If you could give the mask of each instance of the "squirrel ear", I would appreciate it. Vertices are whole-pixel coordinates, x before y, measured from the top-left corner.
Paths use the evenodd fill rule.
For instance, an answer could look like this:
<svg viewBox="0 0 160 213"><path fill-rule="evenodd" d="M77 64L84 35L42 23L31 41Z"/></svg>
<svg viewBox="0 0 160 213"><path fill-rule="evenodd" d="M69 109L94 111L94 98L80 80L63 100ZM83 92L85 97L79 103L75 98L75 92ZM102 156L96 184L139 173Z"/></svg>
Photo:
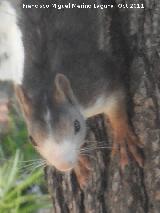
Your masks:
<svg viewBox="0 0 160 213"><path fill-rule="evenodd" d="M66 101L67 100L73 104L75 102L75 98L69 81L67 77L65 75L61 74L57 74L55 78L55 82L54 87L55 85L54 92L54 100L58 103L62 103Z"/></svg>
<svg viewBox="0 0 160 213"><path fill-rule="evenodd" d="M28 96L21 85L14 85L15 93L19 103L22 111L24 115L24 116L27 120L31 115L32 111L32 106L30 98Z"/></svg>

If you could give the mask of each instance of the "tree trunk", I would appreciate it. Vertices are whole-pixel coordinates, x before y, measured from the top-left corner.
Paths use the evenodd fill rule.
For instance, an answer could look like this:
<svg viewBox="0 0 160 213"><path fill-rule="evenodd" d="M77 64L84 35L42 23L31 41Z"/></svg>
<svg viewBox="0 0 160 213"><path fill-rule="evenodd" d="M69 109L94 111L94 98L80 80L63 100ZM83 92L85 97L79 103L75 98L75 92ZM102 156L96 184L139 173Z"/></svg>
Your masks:
<svg viewBox="0 0 160 213"><path fill-rule="evenodd" d="M124 2L123 0L111 1L115 4L113 9L106 9L100 11L102 19L102 35L101 44L106 53L117 57L117 63L121 64L125 62L127 67L127 71L125 79L127 82L129 90L128 95L129 99L128 104L130 119L137 134L140 139L144 144L143 152L145 157L145 164L143 169L138 167L132 159L130 164L123 173L119 169L118 157L111 159L111 138L106 135L110 135L110 130L107 128L102 115L93 118L88 121L90 129L88 140L93 141L102 142L109 148L103 149L95 150L90 153L90 157L92 161L92 172L87 187L82 190L78 184L74 172L67 174L60 173L51 167L47 167L45 171L48 187L53 203L53 213L133 213L160 213L160 35L160 1L154 0L125 1L130 7L132 2L144 4L145 9L120 9L115 5Z"/></svg>

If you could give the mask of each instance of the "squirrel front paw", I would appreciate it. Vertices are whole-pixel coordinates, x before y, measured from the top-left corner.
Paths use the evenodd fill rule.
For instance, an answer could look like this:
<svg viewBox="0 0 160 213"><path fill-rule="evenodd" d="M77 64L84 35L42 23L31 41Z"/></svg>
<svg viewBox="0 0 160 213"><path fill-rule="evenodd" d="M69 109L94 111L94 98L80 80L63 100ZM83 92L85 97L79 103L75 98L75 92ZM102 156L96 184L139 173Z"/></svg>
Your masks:
<svg viewBox="0 0 160 213"><path fill-rule="evenodd" d="M113 142L112 153L112 157L116 155L117 153L120 157L120 166L123 171L127 164L129 164L129 156L133 157L140 167L143 167L144 161L144 160L140 151L140 148L142 148L142 144L134 132L132 128L129 124L127 113L126 109L125 104L119 101L120 102L115 102L106 115L108 116L113 132Z"/></svg>
<svg viewBox="0 0 160 213"><path fill-rule="evenodd" d="M120 158L120 166L123 171L125 168L129 163L129 156L133 157L133 159L137 162L140 167L143 167L144 163L144 159L140 151L140 147L141 149L143 145L142 144L139 140L138 138L131 128L127 125L126 128L124 125L123 127L123 131L118 131L121 129L115 130L117 129L113 129L113 142L112 153L112 157L113 157L117 154L119 154Z"/></svg>

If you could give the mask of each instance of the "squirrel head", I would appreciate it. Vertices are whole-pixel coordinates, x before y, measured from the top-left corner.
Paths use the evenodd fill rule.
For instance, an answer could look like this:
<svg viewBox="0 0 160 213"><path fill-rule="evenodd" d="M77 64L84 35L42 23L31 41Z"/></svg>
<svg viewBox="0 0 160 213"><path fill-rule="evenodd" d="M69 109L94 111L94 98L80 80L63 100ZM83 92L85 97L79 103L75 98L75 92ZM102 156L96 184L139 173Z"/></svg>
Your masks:
<svg viewBox="0 0 160 213"><path fill-rule="evenodd" d="M53 90L40 97L37 100L42 100L38 102L38 101L30 94L20 85L16 85L15 88L16 95L20 104L27 126L30 140L36 149L46 160L48 164L55 166L58 170L63 171L69 170L73 168L77 163L80 152L80 147L83 145L86 133L86 127L84 118L80 111L78 103L71 87L69 80L62 74L57 74L54 80L53 86Z"/></svg>

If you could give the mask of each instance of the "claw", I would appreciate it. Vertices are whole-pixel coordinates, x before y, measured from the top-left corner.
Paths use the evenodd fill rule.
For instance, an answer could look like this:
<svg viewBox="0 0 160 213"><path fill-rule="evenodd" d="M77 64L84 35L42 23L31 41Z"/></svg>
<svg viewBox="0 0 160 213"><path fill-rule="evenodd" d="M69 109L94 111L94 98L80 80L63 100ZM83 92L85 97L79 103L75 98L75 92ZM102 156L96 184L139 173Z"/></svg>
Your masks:
<svg viewBox="0 0 160 213"><path fill-rule="evenodd" d="M130 130L132 129L128 130L128 135L127 133L128 140L133 142L135 144L140 148L144 148L144 143L138 139L138 137L134 134L132 130Z"/></svg>
<svg viewBox="0 0 160 213"><path fill-rule="evenodd" d="M130 130L129 129L127 136L128 148L134 158L140 167L143 167L144 165L144 160L142 156L139 151L139 148L142 148L142 143L134 133Z"/></svg>
<svg viewBox="0 0 160 213"><path fill-rule="evenodd" d="M128 148L134 158L140 167L143 167L144 165L144 160L139 151L138 150L137 145L136 147L136 143L135 145L134 142L130 140L128 140Z"/></svg>

